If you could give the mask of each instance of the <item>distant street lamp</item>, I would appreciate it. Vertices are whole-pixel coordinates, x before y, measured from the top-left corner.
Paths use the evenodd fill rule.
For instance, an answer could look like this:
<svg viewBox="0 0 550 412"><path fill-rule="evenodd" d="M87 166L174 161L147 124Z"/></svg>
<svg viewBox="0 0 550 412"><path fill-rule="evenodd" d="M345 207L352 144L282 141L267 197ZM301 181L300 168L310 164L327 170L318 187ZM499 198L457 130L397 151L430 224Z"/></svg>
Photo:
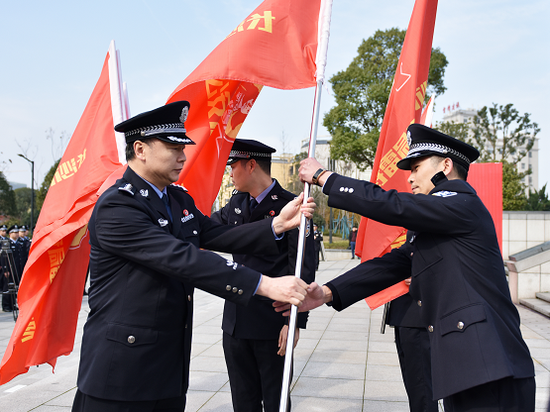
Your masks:
<svg viewBox="0 0 550 412"><path fill-rule="evenodd" d="M31 212L30 225L30 229L31 233L33 233L34 225L33 226L34 212L34 161L31 160L22 154L18 154L18 156L24 159L30 163L31 163Z"/></svg>

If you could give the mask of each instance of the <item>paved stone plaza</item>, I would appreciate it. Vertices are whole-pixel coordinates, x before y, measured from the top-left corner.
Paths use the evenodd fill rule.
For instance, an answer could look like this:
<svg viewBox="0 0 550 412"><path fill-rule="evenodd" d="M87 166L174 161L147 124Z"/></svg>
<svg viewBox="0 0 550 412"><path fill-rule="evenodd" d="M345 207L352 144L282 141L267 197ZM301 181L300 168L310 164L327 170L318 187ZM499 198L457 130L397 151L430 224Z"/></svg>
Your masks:
<svg viewBox="0 0 550 412"><path fill-rule="evenodd" d="M408 406L405 392L402 382L393 337L393 330L387 327L386 334L380 334L381 308L370 311L365 302L360 302L340 313L324 305L310 314L308 329L302 332L295 353L295 368L291 391L292 408L293 412L357 412L362 411L385 412L407 412ZM196 290L192 357L187 412L232 412L228 379L223 355L221 323L224 300ZM0 387L0 411L66 412L70 410L75 391L82 328L89 310L86 296L82 304L74 350L70 355L59 358L54 375L49 364L31 368L29 372ZM550 319L523 307L518 307L522 321L522 332L535 363L537 390L537 412L545 412L550 394ZM317 278L319 283L323 283L358 264L358 259L320 262ZM4 353L14 325L12 314L0 312L0 353Z"/></svg>

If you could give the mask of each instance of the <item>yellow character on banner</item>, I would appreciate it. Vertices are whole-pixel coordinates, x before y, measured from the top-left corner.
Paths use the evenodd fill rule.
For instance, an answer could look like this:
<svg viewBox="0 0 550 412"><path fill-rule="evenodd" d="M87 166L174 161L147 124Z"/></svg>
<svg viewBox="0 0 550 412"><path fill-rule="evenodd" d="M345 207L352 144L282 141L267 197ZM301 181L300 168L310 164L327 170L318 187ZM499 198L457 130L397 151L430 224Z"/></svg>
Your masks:
<svg viewBox="0 0 550 412"><path fill-rule="evenodd" d="M32 318L28 325L23 334L23 338L21 340L23 343L34 338L34 336L36 329L36 324L34 320L34 318Z"/></svg>
<svg viewBox="0 0 550 412"><path fill-rule="evenodd" d="M229 86L229 82L224 82L220 80L208 80L204 82L206 86L208 99L207 106L212 108L208 111L208 116L211 121L216 121L217 124L218 119L212 119L213 116L221 117L225 111L230 98L230 94L223 91ZM214 98L212 97L217 96Z"/></svg>
<svg viewBox="0 0 550 412"><path fill-rule="evenodd" d="M397 154L400 160L407 156L408 150L408 144L406 139L406 135L404 132L393 147L393 149Z"/></svg>
<svg viewBox="0 0 550 412"><path fill-rule="evenodd" d="M256 14L252 15L247 21L252 23L248 26L247 30L252 30L256 28L260 20L264 19L264 27L259 27L258 30L264 31L272 34L272 21L276 18L272 16L272 11L265 11L263 16Z"/></svg>
<svg viewBox="0 0 550 412"><path fill-rule="evenodd" d="M65 252L63 246L63 239L57 243L48 251L48 255L50 263L50 272L49 270L50 283L52 283L59 269L59 268L65 257Z"/></svg>
<svg viewBox="0 0 550 412"><path fill-rule="evenodd" d="M425 96L427 85L427 81L426 81L420 85L416 90L415 97L415 110L417 110L421 109L425 98Z"/></svg>

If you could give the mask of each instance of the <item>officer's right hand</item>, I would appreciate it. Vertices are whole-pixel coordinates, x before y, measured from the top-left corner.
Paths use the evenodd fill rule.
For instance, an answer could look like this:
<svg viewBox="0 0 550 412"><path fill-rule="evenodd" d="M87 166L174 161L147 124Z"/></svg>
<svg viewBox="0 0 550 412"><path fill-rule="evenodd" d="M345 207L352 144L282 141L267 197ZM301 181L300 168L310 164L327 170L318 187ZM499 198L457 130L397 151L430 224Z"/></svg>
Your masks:
<svg viewBox="0 0 550 412"><path fill-rule="evenodd" d="M262 278L256 294L267 297L273 300L292 304L293 305L300 306L306 295L307 284L302 280L292 275L275 278L268 277L262 274Z"/></svg>

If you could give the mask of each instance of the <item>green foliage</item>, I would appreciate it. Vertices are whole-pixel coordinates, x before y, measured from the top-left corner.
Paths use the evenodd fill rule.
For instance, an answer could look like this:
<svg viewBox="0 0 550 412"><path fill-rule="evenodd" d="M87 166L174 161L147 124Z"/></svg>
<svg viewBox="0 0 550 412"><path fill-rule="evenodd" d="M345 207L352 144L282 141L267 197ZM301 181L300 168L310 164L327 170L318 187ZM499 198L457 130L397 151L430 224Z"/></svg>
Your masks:
<svg viewBox="0 0 550 412"><path fill-rule="evenodd" d="M31 214L31 200L32 192L31 188L24 187L24 188L15 189L17 211L16 216L18 224L22 224L26 225L30 228L31 220L30 218ZM36 207L36 197L37 193L35 190L35 206L33 224L36 223L39 212Z"/></svg>
<svg viewBox="0 0 550 412"><path fill-rule="evenodd" d="M51 168L50 168L43 181L42 184L35 195L35 205L36 215L38 216L41 209L45 200L46 196L56 171L61 159L57 160Z"/></svg>
<svg viewBox="0 0 550 412"><path fill-rule="evenodd" d="M525 193L526 186L522 182L523 178L530 173L529 171L521 173L517 171L517 166L506 161L502 161L503 173L503 210L511 211L524 210L527 204L527 199Z"/></svg>
<svg viewBox="0 0 550 412"><path fill-rule="evenodd" d="M436 124L435 129L443 133L456 138L462 141L467 142L469 139L470 127L469 123L460 123L452 121L453 122L441 122Z"/></svg>
<svg viewBox="0 0 550 412"><path fill-rule="evenodd" d="M540 191L530 191L526 203L525 210L532 211L550 211L550 201L546 192L546 183Z"/></svg>
<svg viewBox="0 0 550 412"><path fill-rule="evenodd" d="M10 216L17 214L16 198L15 194L11 186L7 180L4 174L0 170L0 215Z"/></svg>
<svg viewBox="0 0 550 412"><path fill-rule="evenodd" d="M372 167L383 119L406 32L395 28L383 31L378 30L373 36L362 42L358 49L358 53L346 70L337 73L330 80L337 104L325 115L323 123L332 136L331 147L331 158L354 163L361 170ZM432 52L429 73L427 94L441 94L446 90L443 83L444 72L448 63L446 56L436 47Z"/></svg>
<svg viewBox="0 0 550 412"><path fill-rule="evenodd" d="M540 131L538 124L530 121L530 114L527 113L520 115L518 110L513 107L513 104L499 105L493 103L492 107L484 106L472 120L472 130L473 136L469 138L466 142L477 148L480 152L480 161L485 162L501 161L505 160L513 164L517 164L532 148L534 144L536 136Z"/></svg>

